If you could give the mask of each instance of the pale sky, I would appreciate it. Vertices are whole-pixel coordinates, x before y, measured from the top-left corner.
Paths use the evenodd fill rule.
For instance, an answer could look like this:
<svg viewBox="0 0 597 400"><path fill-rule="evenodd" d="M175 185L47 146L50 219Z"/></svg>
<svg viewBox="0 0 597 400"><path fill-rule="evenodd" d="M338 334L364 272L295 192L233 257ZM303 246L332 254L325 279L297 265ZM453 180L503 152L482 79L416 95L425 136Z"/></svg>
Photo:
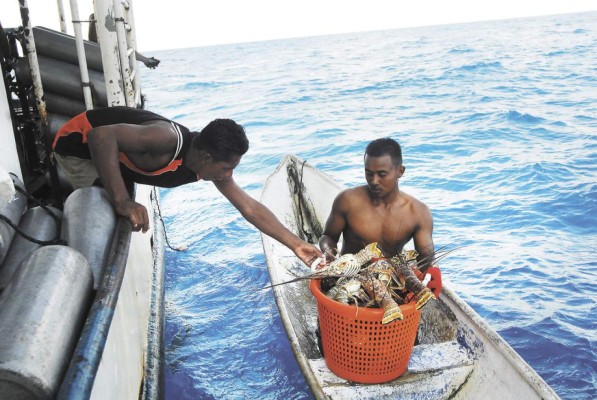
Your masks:
<svg viewBox="0 0 597 400"><path fill-rule="evenodd" d="M147 51L266 40L354 32L513 18L592 11L597 11L597 0L501 0L497 1L467 0L304 0L295 1L272 0L134 0L137 43L140 51ZM56 0L28 0L33 26L40 25L60 31ZM2 0L3 5L0 20L4 28L20 25L18 0ZM92 11L92 0L79 0L79 16L85 20ZM62 0L67 21L73 20L70 16L70 1ZM67 23L67 32L73 34L72 23ZM87 26L82 29L86 38Z"/></svg>

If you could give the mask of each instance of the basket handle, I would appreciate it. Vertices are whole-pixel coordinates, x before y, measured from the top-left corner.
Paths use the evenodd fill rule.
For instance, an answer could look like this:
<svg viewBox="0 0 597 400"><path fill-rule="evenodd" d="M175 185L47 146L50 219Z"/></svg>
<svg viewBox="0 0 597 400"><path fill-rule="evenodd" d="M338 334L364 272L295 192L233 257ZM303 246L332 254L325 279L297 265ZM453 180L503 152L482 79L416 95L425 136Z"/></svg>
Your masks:
<svg viewBox="0 0 597 400"><path fill-rule="evenodd" d="M427 269L427 274L429 274L431 278L426 287L429 288L437 299L441 293L442 289L442 276L440 268L437 266L432 266Z"/></svg>

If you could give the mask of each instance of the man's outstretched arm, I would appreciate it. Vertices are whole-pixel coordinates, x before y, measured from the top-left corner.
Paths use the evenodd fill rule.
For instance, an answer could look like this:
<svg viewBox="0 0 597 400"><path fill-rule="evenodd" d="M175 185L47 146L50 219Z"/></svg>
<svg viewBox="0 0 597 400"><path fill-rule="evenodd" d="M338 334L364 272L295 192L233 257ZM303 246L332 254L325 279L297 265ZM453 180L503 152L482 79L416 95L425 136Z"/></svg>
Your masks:
<svg viewBox="0 0 597 400"><path fill-rule="evenodd" d="M304 241L284 227L282 224L268 208L248 195L242 188L241 189L231 177L218 181L213 182L218 189L231 203L234 207L238 209L242 216L262 232L280 242L290 249L309 267L315 260L323 255L315 246Z"/></svg>
<svg viewBox="0 0 597 400"><path fill-rule="evenodd" d="M135 50L135 55L137 60L143 62L145 66L151 69L155 69L159 64L160 60L153 57L149 58L136 51Z"/></svg>

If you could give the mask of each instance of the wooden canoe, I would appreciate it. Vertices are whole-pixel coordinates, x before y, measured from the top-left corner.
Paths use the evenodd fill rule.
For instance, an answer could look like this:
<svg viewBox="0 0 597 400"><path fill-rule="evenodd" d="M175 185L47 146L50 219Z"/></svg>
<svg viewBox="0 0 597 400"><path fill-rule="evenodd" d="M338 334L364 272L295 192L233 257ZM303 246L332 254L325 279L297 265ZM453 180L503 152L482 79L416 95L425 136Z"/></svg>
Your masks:
<svg viewBox="0 0 597 400"><path fill-rule="evenodd" d="M431 301L422 310L418 334L418 344L414 347L406 372L396 379L381 384L360 384L340 378L330 370L320 352L315 331L317 327L318 313L316 301L309 288L309 280L300 280L296 282L272 287L276 301L296 359L315 398L320 399L507 399L558 399L557 394L478 314L445 285L438 301ZM300 237L315 244L322 232L334 198L344 188L332 178L292 155L286 155L266 181L261 200L283 224ZM299 261L289 249L270 237L261 235L272 286L310 274L310 270Z"/></svg>

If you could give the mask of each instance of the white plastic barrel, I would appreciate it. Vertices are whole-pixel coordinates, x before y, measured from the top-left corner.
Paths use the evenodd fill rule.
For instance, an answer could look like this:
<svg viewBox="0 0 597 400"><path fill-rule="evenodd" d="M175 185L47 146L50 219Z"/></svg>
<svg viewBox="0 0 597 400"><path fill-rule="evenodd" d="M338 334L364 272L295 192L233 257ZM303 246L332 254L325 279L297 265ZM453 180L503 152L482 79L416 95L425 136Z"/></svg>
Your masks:
<svg viewBox="0 0 597 400"><path fill-rule="evenodd" d="M28 209L21 219L18 226L21 231L33 238L42 241L48 241L54 239L59 238L58 223L44 208L38 206ZM5 288L21 262L27 255L42 246L40 244L33 242L16 233L9 250L3 263L0 267L0 290ZM62 212L54 207L47 207L60 220L62 216Z"/></svg>
<svg viewBox="0 0 597 400"><path fill-rule="evenodd" d="M78 189L69 195L64 204L61 237L66 240L69 246L75 249L85 256L92 270L94 278L94 288L97 289L107 262L116 224L116 215L105 190L99 187L87 187Z"/></svg>
<svg viewBox="0 0 597 400"><path fill-rule="evenodd" d="M0 400L52 399L56 394L75 347L89 307L92 293L92 273L84 257L76 251L66 246L53 245L39 248L28 255L17 270L10 282L0 296Z"/></svg>
<svg viewBox="0 0 597 400"><path fill-rule="evenodd" d="M11 201L0 200L0 213L11 221L13 224L18 225L27 205L27 200L25 196L17 190L14 197ZM2 220L0 220L0 264L2 264L8 252L15 233L14 229L8 224ZM18 187L24 190L24 184L16 176L11 174L15 187Z"/></svg>

